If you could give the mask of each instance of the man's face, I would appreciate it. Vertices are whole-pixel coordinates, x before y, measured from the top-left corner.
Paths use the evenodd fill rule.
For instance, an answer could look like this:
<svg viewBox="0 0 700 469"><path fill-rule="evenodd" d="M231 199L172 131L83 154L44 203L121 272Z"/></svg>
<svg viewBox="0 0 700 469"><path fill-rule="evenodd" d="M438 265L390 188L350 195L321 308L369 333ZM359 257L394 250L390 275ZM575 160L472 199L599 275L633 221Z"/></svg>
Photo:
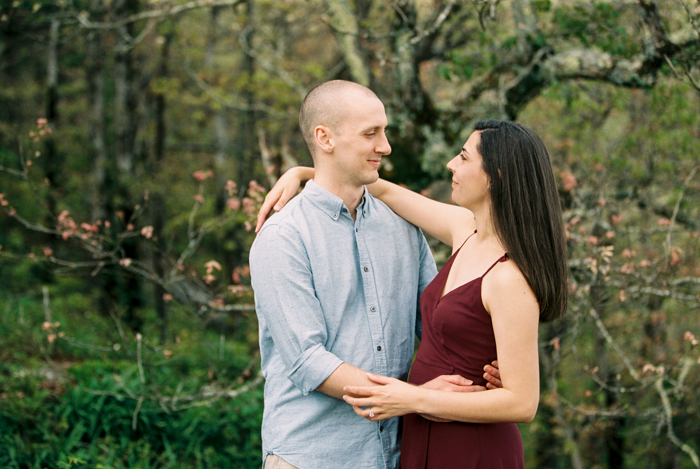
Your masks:
<svg viewBox="0 0 700 469"><path fill-rule="evenodd" d="M332 159L335 167L340 177L353 186L360 186L374 182L378 179L378 170L382 156L390 154L391 148L386 136L387 119L383 105L378 98L359 93L350 93L346 105L347 112L342 116L341 121L333 136L335 143Z"/></svg>

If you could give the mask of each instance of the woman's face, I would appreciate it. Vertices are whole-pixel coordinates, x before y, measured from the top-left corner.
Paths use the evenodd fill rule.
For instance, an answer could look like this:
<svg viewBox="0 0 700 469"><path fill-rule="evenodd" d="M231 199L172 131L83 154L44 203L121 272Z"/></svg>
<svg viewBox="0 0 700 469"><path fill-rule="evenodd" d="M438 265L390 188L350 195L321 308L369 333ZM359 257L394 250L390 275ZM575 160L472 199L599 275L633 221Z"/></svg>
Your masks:
<svg viewBox="0 0 700 469"><path fill-rule="evenodd" d="M477 148L480 142L480 131L475 131L471 135L463 147L461 152L450 161L448 162L447 167L453 174L452 181L452 198L454 202L461 206L474 211L482 204L489 201L490 198L488 178L483 169L483 164L482 157Z"/></svg>

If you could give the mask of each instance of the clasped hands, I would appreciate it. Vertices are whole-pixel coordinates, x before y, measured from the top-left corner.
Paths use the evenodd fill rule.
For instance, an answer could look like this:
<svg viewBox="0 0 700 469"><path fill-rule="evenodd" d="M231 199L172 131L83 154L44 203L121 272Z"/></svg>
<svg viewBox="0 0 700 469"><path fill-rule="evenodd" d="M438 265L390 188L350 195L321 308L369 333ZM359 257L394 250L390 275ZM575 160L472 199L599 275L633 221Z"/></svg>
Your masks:
<svg viewBox="0 0 700 469"><path fill-rule="evenodd" d="M360 416L372 421L378 421L417 412L426 419L438 422L448 422L449 420L422 413L417 410L420 398L422 393L421 389L454 392L479 392L502 387L497 361L484 367L484 377L487 381L486 386L473 385L473 382L459 375L443 375L436 378L419 386L413 385L400 380L370 373L366 373L369 379L378 386L345 386L343 398L347 403L353 406L353 410Z"/></svg>

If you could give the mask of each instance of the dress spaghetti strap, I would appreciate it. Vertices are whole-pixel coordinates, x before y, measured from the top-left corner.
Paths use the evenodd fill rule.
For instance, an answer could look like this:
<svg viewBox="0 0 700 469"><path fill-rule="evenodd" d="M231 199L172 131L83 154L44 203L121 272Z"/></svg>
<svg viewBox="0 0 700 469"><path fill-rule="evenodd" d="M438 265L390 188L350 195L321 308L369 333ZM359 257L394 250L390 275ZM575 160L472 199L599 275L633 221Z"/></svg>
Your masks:
<svg viewBox="0 0 700 469"><path fill-rule="evenodd" d="M473 235L477 233L477 232L476 228L473 233L468 236L456 252L460 250Z"/></svg>
<svg viewBox="0 0 700 469"><path fill-rule="evenodd" d="M500 262L504 262L508 258L508 254L506 252L502 257L495 261L487 270L483 275L482 273L482 278Z"/></svg>

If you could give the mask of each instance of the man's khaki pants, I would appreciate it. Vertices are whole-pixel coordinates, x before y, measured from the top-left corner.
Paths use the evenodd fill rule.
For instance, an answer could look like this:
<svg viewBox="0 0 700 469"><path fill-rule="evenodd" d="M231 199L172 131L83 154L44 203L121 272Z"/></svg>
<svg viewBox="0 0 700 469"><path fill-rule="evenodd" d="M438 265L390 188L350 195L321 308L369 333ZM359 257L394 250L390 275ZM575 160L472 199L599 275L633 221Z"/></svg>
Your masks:
<svg viewBox="0 0 700 469"><path fill-rule="evenodd" d="M264 469L298 469L294 466L293 466L282 459L280 457L273 454L269 454L265 460Z"/></svg>

